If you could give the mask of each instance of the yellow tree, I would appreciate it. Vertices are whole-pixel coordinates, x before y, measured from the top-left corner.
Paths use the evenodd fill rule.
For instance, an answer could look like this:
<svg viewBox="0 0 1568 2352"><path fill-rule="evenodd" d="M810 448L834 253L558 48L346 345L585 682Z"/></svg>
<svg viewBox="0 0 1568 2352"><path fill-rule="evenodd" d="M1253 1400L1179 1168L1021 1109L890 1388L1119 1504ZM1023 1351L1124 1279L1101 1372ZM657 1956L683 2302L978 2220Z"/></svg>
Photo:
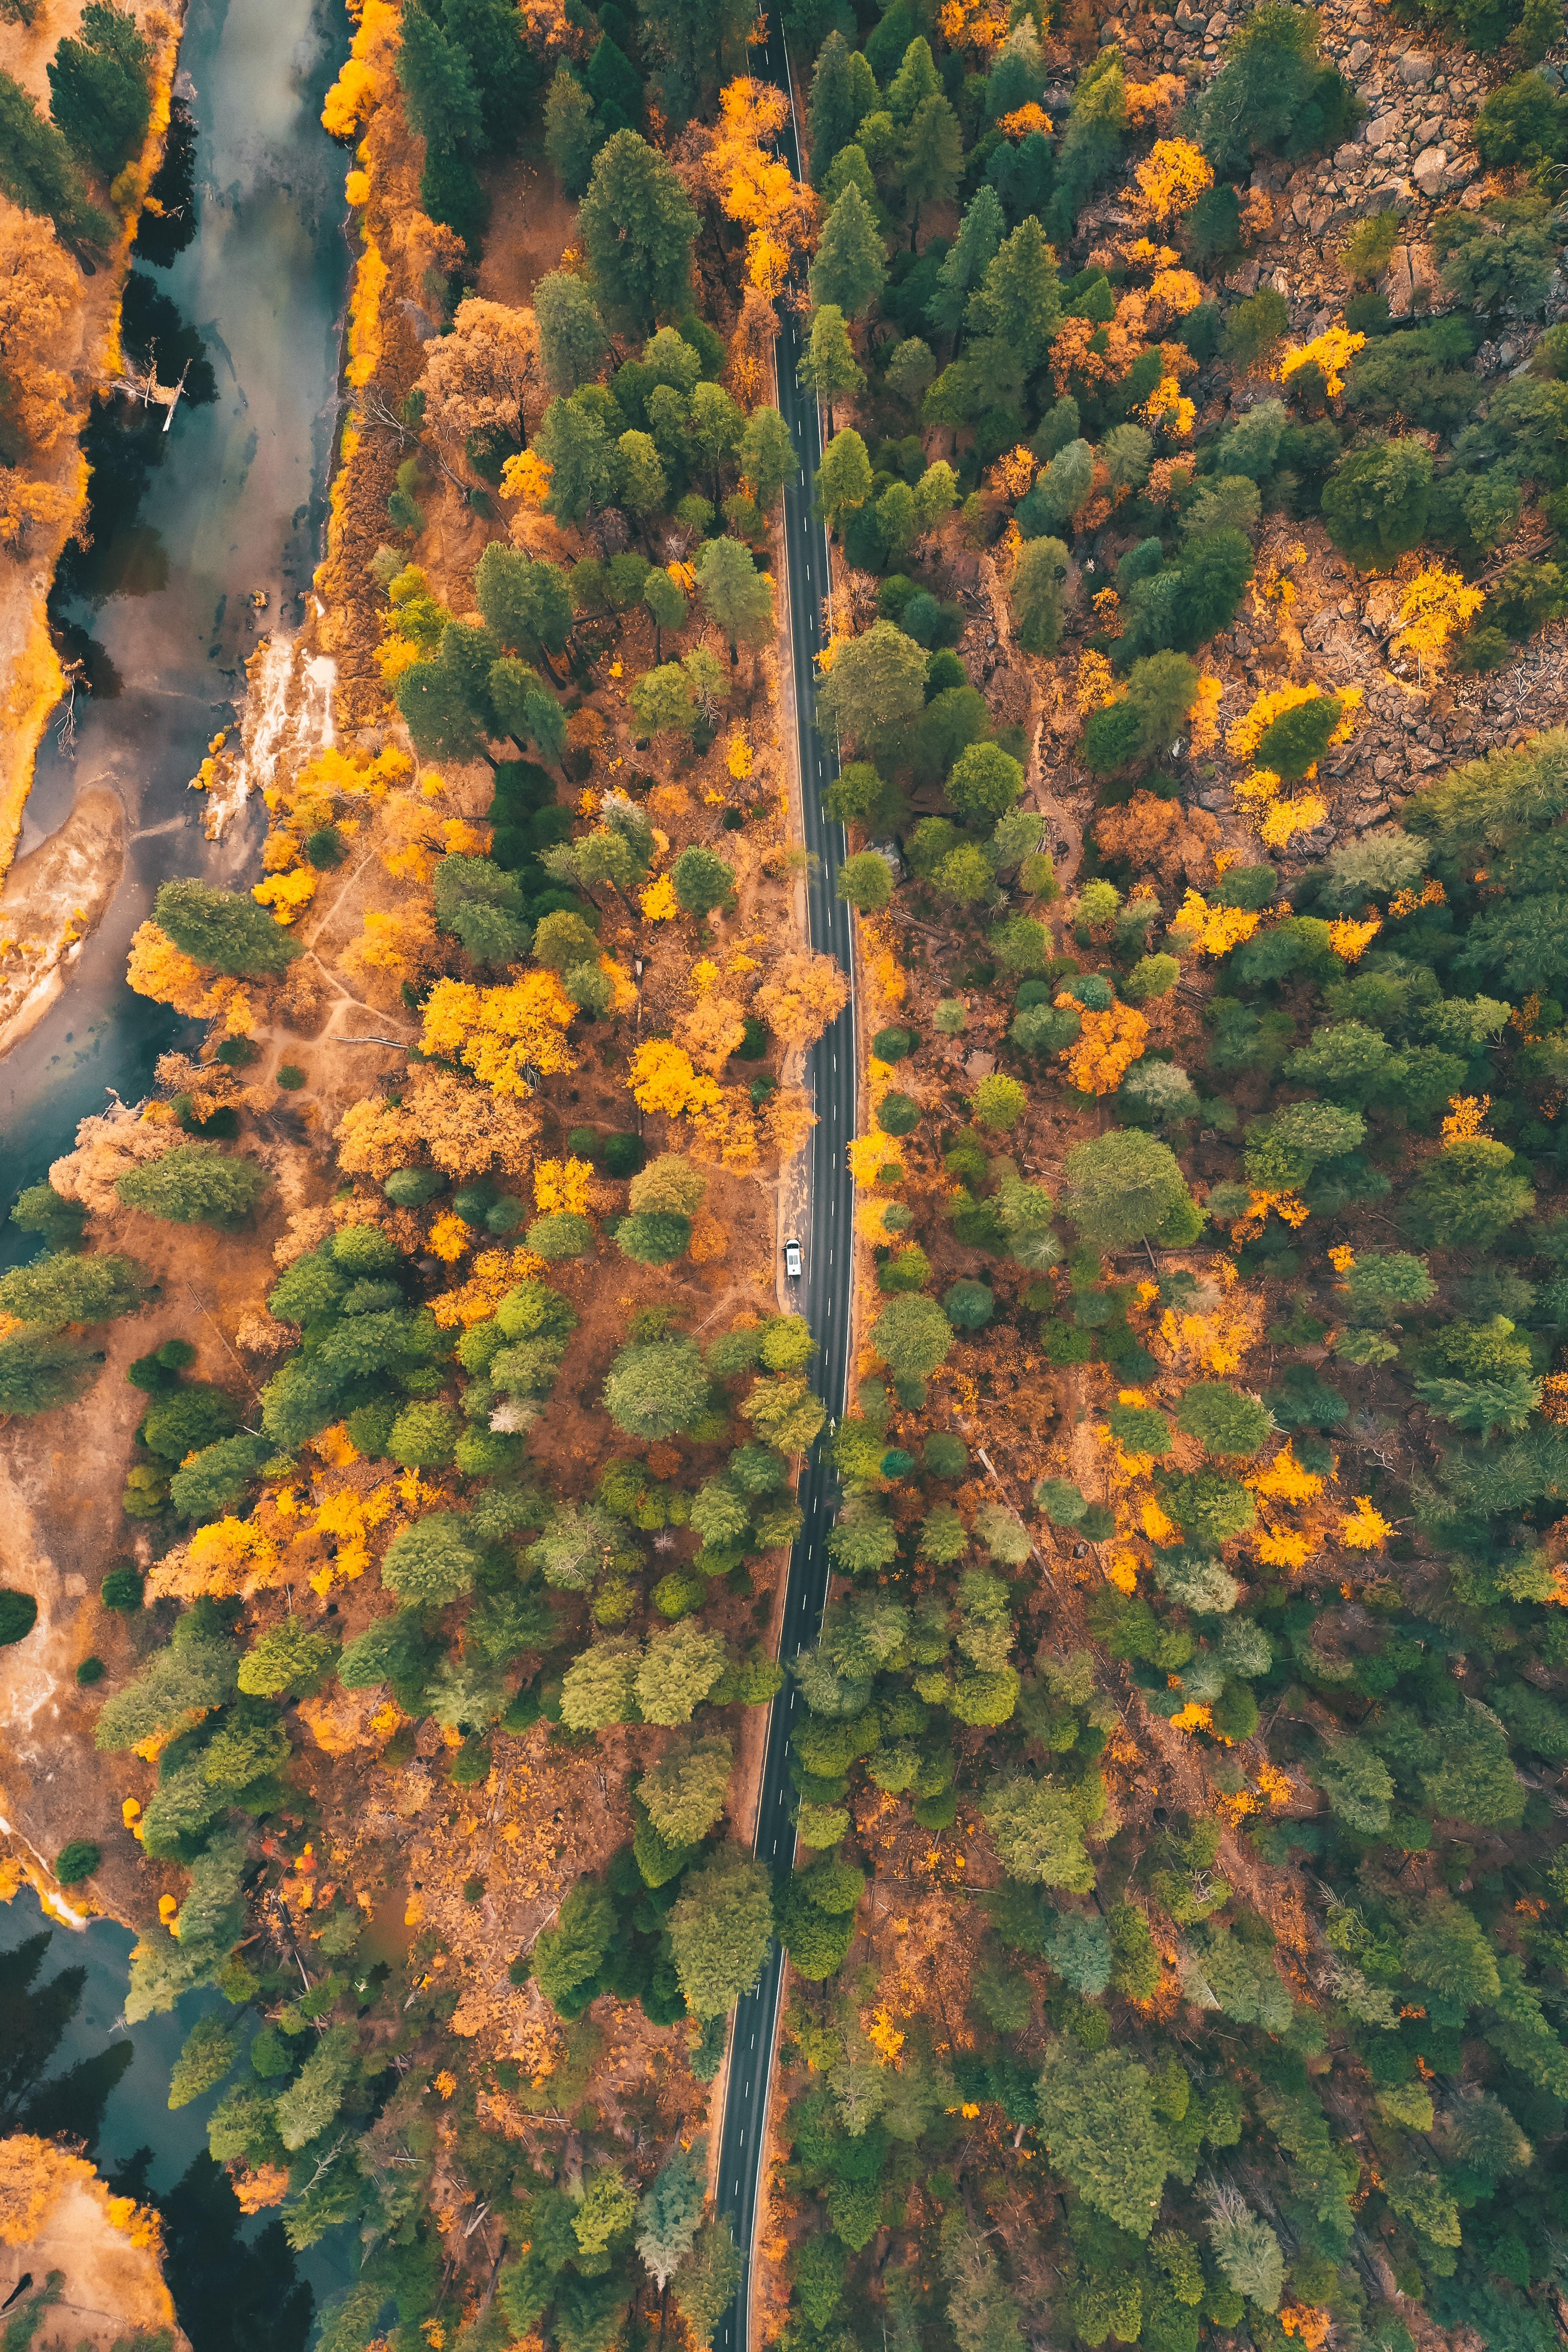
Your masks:
<svg viewBox="0 0 1568 2352"><path fill-rule="evenodd" d="M1156 140L1149 153L1133 170L1134 189L1124 192L1124 196L1143 221L1155 224L1187 212L1214 184L1214 172L1199 147L1183 139Z"/></svg>
<svg viewBox="0 0 1568 2352"><path fill-rule="evenodd" d="M835 960L825 954L803 951L785 954L758 988L754 1001L757 1012L786 1046L813 1044L838 1015L848 998L848 981Z"/></svg>
<svg viewBox="0 0 1568 2352"><path fill-rule="evenodd" d="M1484 603L1484 591L1465 583L1460 574L1435 563L1420 571L1404 591L1399 610L1399 629L1394 640L1396 650L1415 655L1419 675L1424 665L1440 668L1446 662L1448 646L1455 631L1467 624Z"/></svg>

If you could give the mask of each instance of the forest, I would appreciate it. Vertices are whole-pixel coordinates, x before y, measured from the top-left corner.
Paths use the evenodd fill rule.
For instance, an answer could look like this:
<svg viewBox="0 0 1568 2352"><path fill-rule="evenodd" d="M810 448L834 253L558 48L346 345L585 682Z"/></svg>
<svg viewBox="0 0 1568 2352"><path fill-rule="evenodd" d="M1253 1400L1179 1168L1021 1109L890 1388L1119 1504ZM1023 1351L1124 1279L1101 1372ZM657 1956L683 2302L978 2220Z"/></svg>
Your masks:
<svg viewBox="0 0 1568 2352"><path fill-rule="evenodd" d="M293 2341L292 2255L350 2242L354 2283L322 2316L324 2352L602 2352L725 2331L743 2278L752 2339L795 2352L1012 2352L1049 2345L1547 2352L1563 2330L1568 2138L1568 733L1560 721L1568 577L1568 50L1559 0L1096 12L1085 0L792 0L787 94L748 13L701 0L365 0L322 120L342 146L358 249L316 638L336 664L336 740L268 785L260 879L245 890L173 875L131 946L132 985L186 1024L147 1102L98 1118L10 1213L37 1250L0 1278L0 1402L9 1431L86 1432L112 1386L129 1438L79 1663L102 1808L52 1847L51 1884L135 1916L130 2024L214 1987L173 2076L245 2213L266 2213L277 2327ZM133 21L92 0L95 47L63 42L49 120L4 76L16 268L42 288L91 253L98 201L142 135ZM806 1056L852 1002L859 1074L849 1396L825 1398L820 1341L777 1274L816 1117ZM776 1941L788 1963L754 2242L714 2199L731 2014ZM826 430L813 494L833 567L820 674L791 673L784 506L804 457L773 395L786 316ZM13 2127L91 2149L104 2070L36 2087L69 1991L8 1962L36 2029L0 2087ZM857 940L852 976L809 939L794 710L812 696ZM805 1461L832 1472L831 1598L816 1641L778 1658ZM793 1693L794 1860L771 1870L752 1850L765 1725ZM40 426L33 292L0 318L8 466ZM165 2207L178 2303L224 2208L199 2168ZM33 1638L37 1597L0 1591L0 1643ZM183 1308L184 1263L210 1270L218 1323ZM223 733L195 783L221 789L241 745Z"/></svg>

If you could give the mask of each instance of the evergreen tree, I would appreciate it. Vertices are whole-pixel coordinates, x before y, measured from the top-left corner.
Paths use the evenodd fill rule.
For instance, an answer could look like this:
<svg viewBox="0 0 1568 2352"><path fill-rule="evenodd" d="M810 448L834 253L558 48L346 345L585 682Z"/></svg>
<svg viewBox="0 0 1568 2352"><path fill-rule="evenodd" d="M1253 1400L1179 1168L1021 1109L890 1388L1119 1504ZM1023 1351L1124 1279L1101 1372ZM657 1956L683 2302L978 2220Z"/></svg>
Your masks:
<svg viewBox="0 0 1568 2352"><path fill-rule="evenodd" d="M580 521L612 500L619 486L620 468L616 448L599 411L578 394L569 399L552 399L546 410L536 436L536 448L552 470L546 505L549 511L567 521Z"/></svg>
<svg viewBox="0 0 1568 2352"><path fill-rule="evenodd" d="M738 646L742 640L752 649L766 642L773 629L772 589L768 580L758 572L750 550L737 539L725 537L706 541L699 551L694 565L707 616L721 629L729 643L732 666L738 659Z"/></svg>
<svg viewBox="0 0 1568 2352"><path fill-rule="evenodd" d="M116 1181L116 1193L122 1203L159 1219L184 1223L202 1223L223 1227L235 1225L249 1213L271 1185L272 1178L254 1160L225 1154L215 1146L194 1143L177 1147L158 1159L132 1170Z"/></svg>
<svg viewBox="0 0 1568 2352"><path fill-rule="evenodd" d="M886 263L882 238L870 208L858 187L852 183L845 188L825 221L809 276L813 303L833 305L847 318L858 318L881 293L886 282Z"/></svg>
<svg viewBox="0 0 1568 2352"><path fill-rule="evenodd" d="M989 339L994 351L1030 376L1044 362L1062 315L1060 287L1055 256L1037 218L1025 219L1004 242L987 268L979 290L971 298L966 317L972 332Z"/></svg>
<svg viewBox="0 0 1568 2352"><path fill-rule="evenodd" d="M593 272L599 310L611 328L649 333L661 315L681 310L688 300L691 249L698 220L669 163L633 131L616 132L598 153L578 216L585 255Z"/></svg>
<svg viewBox="0 0 1568 2352"><path fill-rule="evenodd" d="M544 143L546 154L567 196L576 201L587 188L594 158L605 134L595 118L593 100L574 70L564 62L557 68L547 96L544 113Z"/></svg>
<svg viewBox="0 0 1568 2352"><path fill-rule="evenodd" d="M838 394L857 389L866 380L855 356L853 345L844 316L837 303L822 303L813 313L809 338L797 366L798 380L815 393L826 409L829 434L833 432L834 401ZM825 515L832 516L819 469L818 494ZM870 492L869 464L866 465L864 488L855 504ZM837 440L829 442L829 451L837 446ZM826 467L827 452L822 464Z"/></svg>
<svg viewBox="0 0 1568 2352"><path fill-rule="evenodd" d="M705 2201L705 2141L698 2138L689 2149L677 2145L655 2176L637 2207L635 2246L660 2292L689 2250L701 2219Z"/></svg>
<svg viewBox="0 0 1568 2352"><path fill-rule="evenodd" d="M925 707L926 655L917 643L893 624L881 620L841 648L817 694L819 725L836 730L842 741L873 748L884 740L896 740L918 719Z"/></svg>
<svg viewBox="0 0 1568 2352"><path fill-rule="evenodd" d="M546 274L534 289L534 310L539 331L542 363L551 391L565 396L596 377L609 341L595 307L591 291L578 276L557 270ZM557 85L571 79L563 67L557 74ZM588 167L585 162L583 174L585 186Z"/></svg>
<svg viewBox="0 0 1568 2352"><path fill-rule="evenodd" d="M197 963L226 975L243 978L278 974L303 951L300 943L251 898L190 879L163 883L154 899L153 919L174 945Z"/></svg>
<svg viewBox="0 0 1568 2352"><path fill-rule="evenodd" d="M813 78L808 111L813 179L820 188L839 152L851 142L861 121L875 108L879 97L872 69L863 52L849 46L841 31L835 27L822 46Z"/></svg>
<svg viewBox="0 0 1568 2352"><path fill-rule="evenodd" d="M1101 1251L1118 1252L1172 1229L1193 1204L1179 1166L1168 1146L1135 1129L1112 1131L1073 1147L1065 1160L1061 1207L1085 1241Z"/></svg>
<svg viewBox="0 0 1568 2352"><path fill-rule="evenodd" d="M465 154L482 144L482 105L472 66L465 49L447 35L422 4L405 10L396 67L409 127L440 155Z"/></svg>
<svg viewBox="0 0 1568 2352"><path fill-rule="evenodd" d="M940 265L935 289L929 300L926 314L934 331L955 337L963 325L971 298L982 284L1005 235L1005 218L999 195L988 181L982 184L963 212L956 240Z"/></svg>
<svg viewBox="0 0 1568 2352"><path fill-rule="evenodd" d="M141 31L133 15L114 5L112 0L88 0L81 13L79 38L62 37L47 68L52 120L68 142L107 181L142 152L150 121L152 46Z"/></svg>
<svg viewBox="0 0 1568 2352"><path fill-rule="evenodd" d="M767 1873L752 1856L735 1846L726 1846L700 1869L689 1874L679 1900L670 1911L668 1922L678 1977L690 2014L701 2020L722 2018L758 1978L773 1932L772 1897Z"/></svg>
<svg viewBox="0 0 1568 2352"><path fill-rule="evenodd" d="M1156 2217L1171 2152L1153 2106L1150 2074L1125 2051L1116 2048L1087 2053L1064 2036L1052 2043L1037 2086L1041 2130L1055 2168L1068 2179L1084 2203L1140 2241L1147 2238Z"/></svg>
<svg viewBox="0 0 1568 2352"><path fill-rule="evenodd" d="M500 541L492 541L485 549L474 573L473 593L480 614L501 645L538 656L562 652L572 625L571 599L566 582L557 566L543 559L534 559Z"/></svg>
<svg viewBox="0 0 1568 2352"><path fill-rule="evenodd" d="M910 121L906 139L902 177L905 194L911 205L910 246L916 246L922 204L947 204L956 193L963 164L963 136L958 118L945 96L939 93L923 99Z"/></svg>
<svg viewBox="0 0 1568 2352"><path fill-rule="evenodd" d="M1033 654L1052 654L1059 646L1065 616L1063 588L1069 566L1068 551L1063 541L1051 536L1028 540L1019 550L1009 587L1009 599L1021 649Z"/></svg>
<svg viewBox="0 0 1568 2352"><path fill-rule="evenodd" d="M21 209L49 216L65 243L101 250L115 233L108 216L89 201L83 178L66 141L55 125L40 117L31 97L11 75L0 69L0 191Z"/></svg>

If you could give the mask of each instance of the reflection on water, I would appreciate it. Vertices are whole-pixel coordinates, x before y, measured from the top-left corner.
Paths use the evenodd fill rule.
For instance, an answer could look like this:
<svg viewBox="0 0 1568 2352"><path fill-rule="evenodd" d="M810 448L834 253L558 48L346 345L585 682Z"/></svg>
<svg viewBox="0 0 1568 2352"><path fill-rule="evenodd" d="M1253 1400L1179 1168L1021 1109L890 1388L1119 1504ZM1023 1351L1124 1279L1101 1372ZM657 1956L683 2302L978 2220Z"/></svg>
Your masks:
<svg viewBox="0 0 1568 2352"><path fill-rule="evenodd" d="M128 2030L121 2021L133 1937L115 1923L99 1919L79 1935L46 1918L32 1890L26 1887L0 1910L0 2133L18 2129L78 2137L115 2189L157 2204L164 2218L165 2276L194 2352L303 2352L316 2306L349 2283L353 2249L339 2232L299 2257L289 2249L277 2216L263 2211L247 2223L223 2173L206 2152L206 2124L220 2090L172 2112L166 2104L171 2069L192 2023L208 2011L233 2014L212 1990L184 1995L173 2014L150 2017Z"/></svg>
<svg viewBox="0 0 1568 2352"><path fill-rule="evenodd" d="M161 880L187 872L234 884L247 878L259 841L258 815L216 845L204 840L201 802L184 789L244 687L244 664L263 634L297 626L318 553L337 402L338 335L349 260L342 189L346 159L320 129L320 103L346 51L349 20L336 0L192 0L180 55L186 112L155 189L165 210L139 237L126 329L128 357L156 342L159 380L172 382L189 355L188 390L211 396L181 400L167 435L162 415L115 398L89 426L93 545L61 575L54 608L68 650L85 652L92 694L78 696L75 750L46 738L19 845L29 850L65 820L79 785L110 784L126 803L131 836L123 881L59 1004L0 1065L5 1196L37 1179L112 1087L128 1100L145 1091L157 1055L195 1032L124 987L125 950Z"/></svg>

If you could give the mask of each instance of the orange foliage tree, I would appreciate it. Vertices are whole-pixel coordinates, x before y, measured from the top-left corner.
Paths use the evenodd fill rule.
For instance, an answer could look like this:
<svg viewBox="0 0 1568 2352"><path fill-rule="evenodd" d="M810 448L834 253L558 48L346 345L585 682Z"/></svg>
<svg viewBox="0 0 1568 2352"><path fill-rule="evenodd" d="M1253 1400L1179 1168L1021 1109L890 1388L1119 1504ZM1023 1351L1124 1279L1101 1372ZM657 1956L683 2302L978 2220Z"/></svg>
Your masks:
<svg viewBox="0 0 1568 2352"><path fill-rule="evenodd" d="M808 1045L819 1037L841 1012L848 998L848 982L839 965L828 955L806 951L791 953L782 957L756 991L754 1002L757 1012L785 1045Z"/></svg>
<svg viewBox="0 0 1568 2352"><path fill-rule="evenodd" d="M426 1054L457 1057L499 1097L531 1095L534 1083L523 1073L529 1065L543 1075L563 1074L577 1066L563 1034L577 1011L552 971L534 968L513 984L488 989L447 978L438 981L425 1002L422 1049Z"/></svg>

